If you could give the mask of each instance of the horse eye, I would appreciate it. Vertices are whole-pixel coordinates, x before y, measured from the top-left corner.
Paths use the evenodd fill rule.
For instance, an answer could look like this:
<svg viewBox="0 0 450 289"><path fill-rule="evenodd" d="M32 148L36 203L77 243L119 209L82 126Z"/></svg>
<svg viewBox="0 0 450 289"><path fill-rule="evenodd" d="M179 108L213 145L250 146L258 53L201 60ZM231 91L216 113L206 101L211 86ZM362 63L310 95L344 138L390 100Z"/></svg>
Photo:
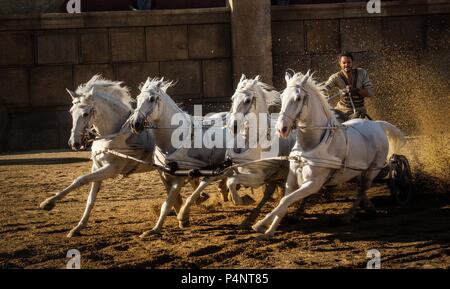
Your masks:
<svg viewBox="0 0 450 289"><path fill-rule="evenodd" d="M244 104L249 104L250 103L250 99L248 98L247 97L244 101Z"/></svg>
<svg viewBox="0 0 450 289"><path fill-rule="evenodd" d="M154 98L153 96L149 98L150 103L151 102L154 102L155 100L155 96Z"/></svg>
<svg viewBox="0 0 450 289"><path fill-rule="evenodd" d="M82 115L83 118L84 116L84 118L88 116L90 114L86 112L85 111Z"/></svg>

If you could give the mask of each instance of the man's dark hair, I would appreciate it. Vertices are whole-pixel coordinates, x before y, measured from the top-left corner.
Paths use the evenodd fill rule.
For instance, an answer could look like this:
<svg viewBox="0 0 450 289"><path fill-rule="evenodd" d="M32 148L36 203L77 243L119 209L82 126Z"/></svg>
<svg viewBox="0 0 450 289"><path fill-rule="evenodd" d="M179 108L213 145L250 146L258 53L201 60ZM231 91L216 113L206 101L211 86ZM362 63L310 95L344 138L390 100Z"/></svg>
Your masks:
<svg viewBox="0 0 450 289"><path fill-rule="evenodd" d="M353 59L354 61L353 56L350 52L343 52L339 55L338 59L339 63L342 57L348 57L352 59L353 62Z"/></svg>

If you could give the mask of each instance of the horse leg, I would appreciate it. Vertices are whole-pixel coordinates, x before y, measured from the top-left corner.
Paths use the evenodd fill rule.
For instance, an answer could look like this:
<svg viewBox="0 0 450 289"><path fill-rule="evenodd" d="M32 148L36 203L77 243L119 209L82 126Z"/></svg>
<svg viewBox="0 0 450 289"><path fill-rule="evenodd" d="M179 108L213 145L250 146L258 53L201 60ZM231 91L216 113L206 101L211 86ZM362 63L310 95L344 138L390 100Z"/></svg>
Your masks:
<svg viewBox="0 0 450 289"><path fill-rule="evenodd" d="M237 182L236 177L233 176L233 177L228 178L226 182L228 189L231 195L231 198L234 204L237 205L243 205L244 203L242 199L237 192L236 188Z"/></svg>
<svg viewBox="0 0 450 289"><path fill-rule="evenodd" d="M288 175L288 176L285 188L284 196L286 196L290 194L294 191L298 189L299 187L303 182L302 174L298 171L299 167L296 163L291 169ZM300 200L296 209L293 215L298 216L298 220L302 220L308 200L308 198L307 198Z"/></svg>
<svg viewBox="0 0 450 289"><path fill-rule="evenodd" d="M353 219L357 209L360 205L362 201L364 205L365 205L367 209L375 210L374 205L370 201L366 193L367 189L371 186L373 180L379 172L379 170L374 171L368 171L362 174L360 180L360 185L358 189L358 193L356 199L352 205L352 206L346 213L342 220L345 224L349 224Z"/></svg>
<svg viewBox="0 0 450 289"><path fill-rule="evenodd" d="M209 178L207 177L201 181L199 185L193 193L186 199L185 203L181 208L177 216L177 218L179 221L179 227L182 229L189 226L189 217L190 209L192 205L200 195L203 190L209 183Z"/></svg>
<svg viewBox="0 0 450 289"><path fill-rule="evenodd" d="M238 193L237 191L237 187L240 182L238 177L247 177L249 176L236 175L238 176L234 176L227 179L227 185L231 194L232 200L235 205L249 205L255 203L255 201L250 196L246 195L245 196L241 198Z"/></svg>
<svg viewBox="0 0 450 289"><path fill-rule="evenodd" d="M196 198L195 202L197 205L201 204L210 198L210 196L206 193L202 191L201 191L200 195ZM195 190L199 187L200 183L200 179L198 178L191 178L189 181L193 189ZM180 211L178 209L178 215Z"/></svg>
<svg viewBox="0 0 450 289"><path fill-rule="evenodd" d="M364 190L363 195L361 199L361 205L364 210L369 213L372 214L376 213L376 210L374 205L369 199L367 195L367 189L371 186L374 179L378 176L379 172L379 170L375 170L377 171L371 171L367 172L361 183L366 189Z"/></svg>
<svg viewBox="0 0 450 289"><path fill-rule="evenodd" d="M184 180L179 178L176 178L171 185L166 201L162 204L159 218L157 222L153 228L151 230L143 232L139 237L144 238L150 235L157 234L159 234L162 228L165 219L176 202Z"/></svg>
<svg viewBox="0 0 450 289"><path fill-rule="evenodd" d="M164 173L160 173L161 178L166 189L166 192L168 195L171 189L171 184L174 180L174 177L171 176ZM169 215L173 215L176 216L180 210L181 207L183 203L182 197L179 193L176 197L175 202L173 208L174 209L169 212ZM191 180L193 181L189 183L193 186L194 186L195 182L195 180ZM194 187L195 189L196 187L196 186Z"/></svg>
<svg viewBox="0 0 450 289"><path fill-rule="evenodd" d="M222 197L223 202L227 202L228 200L228 189L226 179L223 179L219 182L218 187Z"/></svg>
<svg viewBox="0 0 450 289"><path fill-rule="evenodd" d="M277 207L273 211L266 215L264 219L255 224L252 228L256 231L264 234L263 237L267 239L272 237L276 229L279 225L287 210L290 205L315 193L318 192L327 179L329 174L329 169L316 167L308 167L308 170L303 170L302 173L306 175L302 176L306 181L302 183L299 189L283 197ZM314 180L312 180L312 176L314 176Z"/></svg>
<svg viewBox="0 0 450 289"><path fill-rule="evenodd" d="M249 229L252 223L255 221L264 205L270 198L273 194L276 188L276 184L275 182L271 182L266 186L263 197L257 206L252 211L248 217L240 224L240 228L245 229Z"/></svg>
<svg viewBox="0 0 450 289"><path fill-rule="evenodd" d="M305 211L309 198L310 197L306 197L306 198L299 201L296 209L295 210L294 215L301 221L303 219Z"/></svg>
<svg viewBox="0 0 450 289"><path fill-rule="evenodd" d="M96 170L93 164L93 171L89 174L84 175L74 180L71 185L70 185L62 191L56 194L52 197L48 198L40 204L40 208L47 210L51 210L55 206L56 202L63 198L70 192L82 186L91 182L100 181L114 176L117 174L116 167L109 164Z"/></svg>
<svg viewBox="0 0 450 289"><path fill-rule="evenodd" d="M68 234L67 237L71 237L79 235L81 230L82 229L86 227L90 214L95 202L97 194L99 190L101 185L101 181L97 182L93 182L91 185L91 188L87 201L86 207L82 217L80 221L77 226L72 229Z"/></svg>
<svg viewBox="0 0 450 289"><path fill-rule="evenodd" d="M287 212L288 207L292 204L313 194L318 192L322 186L323 182L306 181L300 188L289 195L282 198L279 205L266 217L266 223L262 223L262 228L264 228L268 222L272 222L271 223L267 230L264 232L263 237L265 239L270 239L274 234L282 219ZM260 231L261 229L256 224L255 229L256 231Z"/></svg>

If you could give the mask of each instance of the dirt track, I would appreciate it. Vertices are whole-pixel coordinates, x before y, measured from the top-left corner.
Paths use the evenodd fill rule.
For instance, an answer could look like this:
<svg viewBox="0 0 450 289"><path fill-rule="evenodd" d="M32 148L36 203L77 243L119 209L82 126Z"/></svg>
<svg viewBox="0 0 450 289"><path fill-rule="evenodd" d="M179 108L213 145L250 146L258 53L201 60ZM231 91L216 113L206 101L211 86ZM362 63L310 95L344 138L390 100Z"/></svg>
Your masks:
<svg viewBox="0 0 450 289"><path fill-rule="evenodd" d="M112 267L143 268L336 268L344 267L365 268L368 259L366 255L368 250L375 249L381 251L381 268L450 268L450 197L442 193L419 190L410 208L400 208L393 203L385 186L376 186L369 191L369 196L378 209L377 217L370 218L361 213L351 225L339 226L331 222L332 217L343 213L351 204L354 198L353 184L334 192L332 201L321 198L307 208L305 219L300 222L291 217L285 220L272 241L256 241L254 232L239 230L237 226L250 211L251 207L240 207L219 203L214 184L208 189L212 197L200 206L194 206L191 215L191 228L180 230L175 216L169 216L161 236L142 241L138 237L141 232L151 228L155 222L165 195L158 173L134 175L124 179L119 178L104 182L88 225L81 237L65 238L68 231L77 224L83 212L89 187L81 188L71 193L50 212L40 210L37 205L46 198L69 184L74 178L90 170L89 153L60 152L50 153L21 154L0 156L0 268L64 268L66 263L66 252L70 249L78 249L81 253L81 267L86 268L108 268ZM277 199L266 206L263 213L267 213L276 204ZM253 198L261 198L261 191L255 191ZM188 186L183 191L183 197L192 189ZM248 189L240 192L250 194Z"/></svg>

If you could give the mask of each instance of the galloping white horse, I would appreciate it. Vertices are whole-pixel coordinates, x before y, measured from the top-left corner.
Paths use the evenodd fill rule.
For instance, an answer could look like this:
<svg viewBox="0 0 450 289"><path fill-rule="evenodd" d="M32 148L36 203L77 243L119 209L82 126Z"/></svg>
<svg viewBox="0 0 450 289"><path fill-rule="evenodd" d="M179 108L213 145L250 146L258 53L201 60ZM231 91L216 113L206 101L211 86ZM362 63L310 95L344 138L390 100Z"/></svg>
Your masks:
<svg viewBox="0 0 450 289"><path fill-rule="evenodd" d="M282 95L282 106L277 125L277 131L281 137L287 137L293 127L297 127L297 142L290 155L293 159L290 163L290 169L286 186L286 193L276 208L253 226L254 230L263 234L262 238L271 238L285 215L289 206L320 190L321 186L341 184L361 175L361 182L357 197L347 216L351 219L360 203L366 209L374 209L365 192L391 155L399 150L404 143L403 133L393 125L383 121L372 121L360 119L352 120L339 124L324 95L321 86L314 81L308 71L305 76L298 72L292 76L287 73L285 78L287 86Z"/></svg>
<svg viewBox="0 0 450 289"><path fill-rule="evenodd" d="M84 133L93 126L99 137L92 143L92 172L75 179L72 184L60 192L42 202L39 207L46 210L50 210L55 206L56 202L72 191L83 185L92 183L91 188L84 213L78 225L71 230L67 236L71 237L79 234L81 229L87 225L88 219L95 202L102 181L108 178L112 178L120 174L126 175L153 170L152 165L141 164L134 161L113 155L106 152L107 149L112 149L151 163L153 161L154 145L153 138L147 129L139 134L132 134L129 125L122 126L133 111L131 104L132 100L126 87L122 87L121 83L102 79L100 75L95 75L86 83L79 86L75 92L67 90L72 98L72 106L70 110L73 121L69 145L73 150L78 150L84 147Z"/></svg>
<svg viewBox="0 0 450 289"><path fill-rule="evenodd" d="M132 128L138 132L142 131L145 127L144 123L148 121L154 128L154 138L157 148L155 155L155 160L159 161L163 160L161 165L167 165L172 162L176 163L178 169L193 169L205 167L214 167L223 163L225 159L226 145L225 141L227 137L223 136L223 142L220 147L211 147L191 148L177 147L173 145L174 135L178 132L185 137L187 136L187 140L190 144L194 120L189 114L182 111L165 91L173 84L165 80L156 78L152 79L148 78L141 88L141 92L137 98L137 107L134 113L130 119ZM141 237L160 233L165 219L173 206L176 200L181 201L180 191L186 180L190 179L189 177L166 174L162 174L162 179L169 191L168 196L161 208L159 219L152 229L143 233ZM228 131L222 126L212 128L216 129L218 134L224 134ZM205 120L218 120L223 118L224 114L217 114L213 117ZM197 188L203 188L210 182L204 179ZM172 124L172 116L176 116L181 123ZM188 224L180 224L180 228ZM198 180L198 176L194 179Z"/></svg>
<svg viewBox="0 0 450 289"><path fill-rule="evenodd" d="M276 121L270 117L269 106L280 104L279 94L274 88L260 81L261 77L257 76L253 79L248 79L243 74L232 98L232 105L227 126L231 133L236 135L235 143L238 137L242 137L245 144L243 148L239 148L236 144L231 148L227 148L227 154L236 165L261 159L266 152L266 157L287 156L295 143L295 134L285 140L271 134L270 129L275 127ZM288 172L288 161L274 159L238 167L232 175L226 175L227 179L226 183L235 204L241 205L245 203L238 194L236 188L238 184L253 188L257 188L261 186L266 185L263 197L257 206L253 209L251 213L241 224L241 228L249 228L257 217L261 209L276 189L277 182L281 180L285 182ZM182 207L178 216L180 224L188 224L190 207L200 192L196 190L186 201ZM253 140L250 140L250 133L254 133ZM263 145L264 140L270 142Z"/></svg>

